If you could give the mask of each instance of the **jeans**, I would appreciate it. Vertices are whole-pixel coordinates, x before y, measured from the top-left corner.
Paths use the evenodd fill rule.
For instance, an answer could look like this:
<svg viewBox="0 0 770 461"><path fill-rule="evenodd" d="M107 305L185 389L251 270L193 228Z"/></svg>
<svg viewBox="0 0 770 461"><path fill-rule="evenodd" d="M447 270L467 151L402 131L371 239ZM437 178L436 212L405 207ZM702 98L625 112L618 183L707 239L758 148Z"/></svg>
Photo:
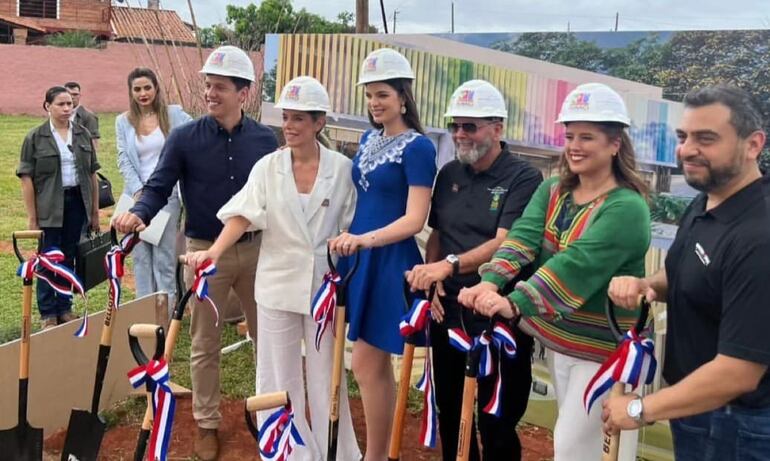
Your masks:
<svg viewBox="0 0 770 461"><path fill-rule="evenodd" d="M42 228L44 233L42 250L52 247L58 247L65 255L64 265L70 268L74 268L74 258L76 254L77 245L80 240L87 218L85 206L78 187L64 190L64 207L63 222L61 227L48 227ZM71 299L57 293L44 281L38 280L36 284L37 302L41 319L54 318L71 311L72 303ZM54 277L60 284L65 284L64 280Z"/></svg>
<svg viewBox="0 0 770 461"><path fill-rule="evenodd" d="M670 424L673 437L675 458L678 461L757 461L770 460L770 407L758 409L741 408L729 405L713 411L697 415L671 420Z"/></svg>

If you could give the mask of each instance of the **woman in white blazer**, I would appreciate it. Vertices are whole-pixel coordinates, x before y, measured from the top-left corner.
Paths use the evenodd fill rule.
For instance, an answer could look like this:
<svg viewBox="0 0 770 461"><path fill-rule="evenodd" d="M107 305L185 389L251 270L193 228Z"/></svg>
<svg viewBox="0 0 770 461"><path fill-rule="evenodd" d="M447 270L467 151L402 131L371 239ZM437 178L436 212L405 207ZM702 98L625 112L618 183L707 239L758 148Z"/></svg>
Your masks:
<svg viewBox="0 0 770 461"><path fill-rule="evenodd" d="M166 105L158 83L157 75L150 68L134 68L127 77L130 106L129 111L121 114L116 118L116 141L118 153L118 166L124 181L124 194L136 199L155 168L165 141L172 129L193 119L178 105ZM176 293L175 280L176 252L176 237L178 232L181 204L175 188L163 210L171 214L158 246L145 242L140 242L133 250L134 271L137 298L159 291L168 292L169 312L174 307Z"/></svg>
<svg viewBox="0 0 770 461"><path fill-rule="evenodd" d="M297 77L283 88L276 107L283 110L283 133L288 147L267 155L255 164L244 188L219 210L217 217L225 223L223 231L209 250L187 254L187 264L195 268L209 258L214 261L246 231L262 230L261 246L255 281L255 297L258 307L256 386L258 394L282 390L289 392L299 430L306 444L292 452L292 460L321 460L326 458L326 449L333 343L332 334L325 334L318 351L314 346L316 325L310 313L312 297L319 288L327 268L326 255L327 240L335 236L350 224L355 206L355 191L351 176L352 162L341 153L325 148L316 138L325 125L325 113L330 109L329 98L321 83L310 77ZM346 392L341 392L338 459L356 461L361 457L353 429ZM307 390L312 434L306 417L305 387ZM306 357L303 368L302 349L303 340Z"/></svg>

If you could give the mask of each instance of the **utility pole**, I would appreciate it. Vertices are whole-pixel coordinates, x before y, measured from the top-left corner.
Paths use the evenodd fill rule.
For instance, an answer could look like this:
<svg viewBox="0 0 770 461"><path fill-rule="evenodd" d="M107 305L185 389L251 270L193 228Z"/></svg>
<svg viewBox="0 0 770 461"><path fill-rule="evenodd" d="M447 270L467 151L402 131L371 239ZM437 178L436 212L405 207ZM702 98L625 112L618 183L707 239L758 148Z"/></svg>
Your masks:
<svg viewBox="0 0 770 461"><path fill-rule="evenodd" d="M382 20L384 28L384 32L387 34L388 32L388 28L384 4L384 0L380 0L381 12Z"/></svg>
<svg viewBox="0 0 770 461"><path fill-rule="evenodd" d="M368 12L368 0L356 0L356 33L368 33L368 19L369 15Z"/></svg>
<svg viewBox="0 0 770 461"><path fill-rule="evenodd" d="M396 32L396 30L397 16L400 11L398 10L394 10L393 13L393 34L397 33Z"/></svg>
<svg viewBox="0 0 770 461"><path fill-rule="evenodd" d="M619 12L616 12L615 22L615 26L614 31L616 32L618 31L619 17Z"/></svg>
<svg viewBox="0 0 770 461"><path fill-rule="evenodd" d="M570 30L570 23L568 20L567 27L567 31L569 34Z"/></svg>
<svg viewBox="0 0 770 461"><path fill-rule="evenodd" d="M455 24L454 17L454 1L452 1L451 4L451 33L455 33L455 29L454 24Z"/></svg>

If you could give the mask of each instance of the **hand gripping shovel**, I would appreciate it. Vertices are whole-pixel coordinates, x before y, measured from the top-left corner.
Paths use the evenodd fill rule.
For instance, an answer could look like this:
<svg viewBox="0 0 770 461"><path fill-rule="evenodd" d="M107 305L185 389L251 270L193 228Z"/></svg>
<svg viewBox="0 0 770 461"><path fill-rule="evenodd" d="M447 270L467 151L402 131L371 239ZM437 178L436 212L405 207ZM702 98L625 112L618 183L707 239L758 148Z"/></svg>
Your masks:
<svg viewBox="0 0 770 461"><path fill-rule="evenodd" d="M329 421L327 456L327 461L332 461L336 460L339 423L339 407L342 376L344 369L343 365L345 336L345 308L347 300L347 287L350 280L359 265L359 253L356 251L353 263L345 277L340 282L337 288L335 315L335 334L333 364L331 382ZM336 269L332 260L331 254L327 246L327 263L332 273L336 273Z"/></svg>
<svg viewBox="0 0 770 461"><path fill-rule="evenodd" d="M145 366L149 361L142 349L140 344L138 338L143 337L155 337L156 342L153 356L153 360L158 360L163 357L165 341L165 332L163 327L150 324L134 324L128 330L130 350L136 361L141 366ZM152 396L155 385L151 378L146 379L147 407L141 426L134 455L134 461L142 461L147 449L147 445L152 429L152 421L153 413Z"/></svg>
<svg viewBox="0 0 770 461"><path fill-rule="evenodd" d="M402 357L396 403L391 431L388 457L388 461L398 461L400 457L401 444L403 433L405 416L411 379L414 355L418 335L414 334L406 337L403 355ZM405 279L404 292L404 298L407 310L411 306L410 300L415 296L410 290L410 287ZM432 302L435 294L436 284L431 285L428 295L428 301ZM430 318L425 320L429 322Z"/></svg>
<svg viewBox="0 0 770 461"><path fill-rule="evenodd" d="M16 427L0 431L0 458L18 461L42 461L43 447L43 429L31 427L27 419L29 372L30 337L31 321L32 291L33 279L24 277L23 282L22 325L22 333L20 346L18 412L18 421ZM43 231L37 231L21 231L13 233L13 243L14 251L20 262L24 263L24 259L19 250L17 239L37 239L39 252L41 250L40 245L42 241Z"/></svg>
<svg viewBox="0 0 770 461"><path fill-rule="evenodd" d="M618 461L620 435L619 431L609 435L603 434L602 461ZM608 300L606 307L606 314L611 332L619 344L623 341L624 335L617 322L612 302ZM634 328L637 334L641 333L645 326L648 318L650 305L642 295L639 302L641 308L640 313ZM610 397L622 396L625 392L625 383L619 382L615 382L610 391Z"/></svg>
<svg viewBox="0 0 770 461"><path fill-rule="evenodd" d="M105 312L104 321L99 346L90 412L85 410L73 409L70 418L66 437L60 461L96 461L104 434L106 430L106 424L98 415L100 400L111 350L112 330L119 303L118 295L110 287L111 293L108 297L108 306ZM122 251L124 256L128 254L138 240L138 234L134 234L133 239ZM113 248L119 245L116 231L114 227L110 230ZM108 267L107 262L105 262L105 271ZM112 273L107 275L112 278ZM122 261L118 262L122 266Z"/></svg>

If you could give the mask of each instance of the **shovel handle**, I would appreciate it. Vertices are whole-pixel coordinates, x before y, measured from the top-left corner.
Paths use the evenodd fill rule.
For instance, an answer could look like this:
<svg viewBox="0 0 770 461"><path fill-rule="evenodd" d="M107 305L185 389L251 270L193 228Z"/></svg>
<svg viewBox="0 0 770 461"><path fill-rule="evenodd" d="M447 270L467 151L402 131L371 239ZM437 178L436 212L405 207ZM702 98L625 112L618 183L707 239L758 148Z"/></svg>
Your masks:
<svg viewBox="0 0 770 461"><path fill-rule="evenodd" d="M477 383L476 376L472 377L466 376L464 381L462 405L459 429L458 442L456 458L457 461L468 461L471 441L471 429L473 425L475 400Z"/></svg>
<svg viewBox="0 0 770 461"><path fill-rule="evenodd" d="M139 338L147 338L156 337L156 333L159 326L154 324L132 324L129 328L129 335Z"/></svg>
<svg viewBox="0 0 770 461"><path fill-rule="evenodd" d="M22 231L16 231L12 233L13 238L20 239L41 239L43 234L43 230L26 230Z"/></svg>
<svg viewBox="0 0 770 461"><path fill-rule="evenodd" d="M405 343L401 365L395 410L391 431L388 457L388 461L395 461L399 460L402 439L403 435L404 423L411 377L415 349L415 345L410 343Z"/></svg>
<svg viewBox="0 0 770 461"><path fill-rule="evenodd" d="M247 398L245 403L246 411L253 412L274 408L287 405L289 402L288 392L284 391L278 391L254 396Z"/></svg>
<svg viewBox="0 0 770 461"><path fill-rule="evenodd" d="M620 441L620 432L616 431L609 435L604 434L603 438L602 455L602 461L617 461L618 457ZM622 396L625 392L625 385L622 383L614 383L610 392L610 397L617 397Z"/></svg>
<svg viewBox="0 0 770 461"><path fill-rule="evenodd" d="M330 405L329 414L329 424L327 454L327 459L332 460L336 459L339 416L340 397L344 358L345 330L345 305L339 305L335 307L335 331L331 385Z"/></svg>

